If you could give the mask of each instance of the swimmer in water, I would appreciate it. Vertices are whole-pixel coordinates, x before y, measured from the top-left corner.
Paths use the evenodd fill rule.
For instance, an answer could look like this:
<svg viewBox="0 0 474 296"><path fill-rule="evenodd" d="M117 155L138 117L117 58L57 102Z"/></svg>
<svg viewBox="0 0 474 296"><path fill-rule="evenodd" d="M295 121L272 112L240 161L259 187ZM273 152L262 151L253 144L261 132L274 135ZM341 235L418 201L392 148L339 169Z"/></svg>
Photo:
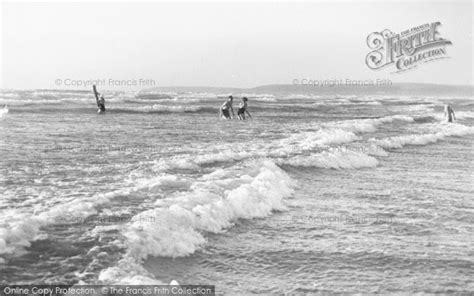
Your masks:
<svg viewBox="0 0 474 296"><path fill-rule="evenodd" d="M251 119L252 117L248 110L247 111L248 105L248 98L244 97L243 97L241 102L240 102L238 111L237 113L239 120L245 120L245 111L249 116Z"/></svg>
<svg viewBox="0 0 474 296"><path fill-rule="evenodd" d="M98 104L99 112L102 113L106 111L105 106L105 100L103 96L104 95L100 95L100 99L98 100Z"/></svg>
<svg viewBox="0 0 474 296"><path fill-rule="evenodd" d="M447 122L452 122L456 119L455 114L453 110L449 105L445 105L444 112L444 116L446 120L447 118Z"/></svg>
<svg viewBox="0 0 474 296"><path fill-rule="evenodd" d="M235 114L233 108L233 97L231 94L221 107L220 110L220 117L224 119L232 119L230 118L235 117ZM230 112L232 112L232 117L231 116Z"/></svg>

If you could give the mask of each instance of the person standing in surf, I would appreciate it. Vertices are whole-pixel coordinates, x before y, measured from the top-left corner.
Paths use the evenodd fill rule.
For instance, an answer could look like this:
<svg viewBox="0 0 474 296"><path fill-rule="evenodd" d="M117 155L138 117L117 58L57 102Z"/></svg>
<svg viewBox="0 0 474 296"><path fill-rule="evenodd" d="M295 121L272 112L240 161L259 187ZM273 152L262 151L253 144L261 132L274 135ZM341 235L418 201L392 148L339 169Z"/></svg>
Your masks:
<svg viewBox="0 0 474 296"><path fill-rule="evenodd" d="M98 113L105 113L106 109L105 108L105 99L102 94L101 96L98 92L95 85L93 85L93 90L96 100L96 101L98 108ZM99 97L100 95L100 99Z"/></svg>
<svg viewBox="0 0 474 296"><path fill-rule="evenodd" d="M232 119L230 118L235 117L235 114L233 108L233 97L231 94L226 101L227 102L224 102L220 109L220 117L224 119ZM230 112L232 112L232 117L231 116Z"/></svg>
<svg viewBox="0 0 474 296"><path fill-rule="evenodd" d="M447 120L447 122L452 122L456 119L455 114L453 110L449 105L445 105L444 112L444 116Z"/></svg>
<svg viewBox="0 0 474 296"><path fill-rule="evenodd" d="M98 102L99 112L102 113L106 111L105 106L105 99L102 94L101 96L100 94L100 98Z"/></svg>
<svg viewBox="0 0 474 296"><path fill-rule="evenodd" d="M244 97L243 97L241 102L240 102L238 111L237 113L239 120L245 120L245 111L249 116L251 119L252 117L248 110L247 111L248 105L248 98Z"/></svg>

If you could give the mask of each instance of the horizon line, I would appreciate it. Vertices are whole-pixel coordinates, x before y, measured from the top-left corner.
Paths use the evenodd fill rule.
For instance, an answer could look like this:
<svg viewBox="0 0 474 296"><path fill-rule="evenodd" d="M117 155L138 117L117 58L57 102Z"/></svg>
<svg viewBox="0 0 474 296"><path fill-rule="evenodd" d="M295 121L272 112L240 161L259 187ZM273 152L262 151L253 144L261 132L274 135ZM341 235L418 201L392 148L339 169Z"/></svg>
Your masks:
<svg viewBox="0 0 474 296"><path fill-rule="evenodd" d="M271 87L280 86L300 88L312 88L310 87L321 89L349 88L378 87L385 87L389 88L395 85L429 85L447 87L469 87L474 88L474 84L442 84L436 83L414 82L394 82L389 85L372 85L368 86L354 85L350 85L314 86L310 84L267 84L259 85L252 87L221 86L217 86L177 85L159 86L147 87L139 89L107 89L103 88L103 90L110 91L138 91L155 89L164 88L197 88L220 89L250 90L265 87ZM15 91L36 90L69 91L88 91L89 87L87 88L76 89L70 88L0 88L0 91L6 91L13 90ZM93 86L91 84L90 88Z"/></svg>

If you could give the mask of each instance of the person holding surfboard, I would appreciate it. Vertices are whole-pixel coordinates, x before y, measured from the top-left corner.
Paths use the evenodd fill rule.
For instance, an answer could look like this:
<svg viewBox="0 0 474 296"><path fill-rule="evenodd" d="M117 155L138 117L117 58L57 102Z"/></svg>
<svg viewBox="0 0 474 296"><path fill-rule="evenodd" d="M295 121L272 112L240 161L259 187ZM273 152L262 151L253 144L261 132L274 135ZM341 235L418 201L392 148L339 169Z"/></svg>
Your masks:
<svg viewBox="0 0 474 296"><path fill-rule="evenodd" d="M231 94L221 107L220 110L220 117L224 119L230 119L233 117L235 117L235 114L233 108L233 97ZM231 118L230 111L232 112L232 116Z"/></svg>
<svg viewBox="0 0 474 296"><path fill-rule="evenodd" d="M105 108L105 99L102 94L101 96L98 92L96 88L96 85L93 85L93 90L96 100L96 101L98 108L98 114L105 113L106 109ZM100 95L100 99L99 97Z"/></svg>
<svg viewBox="0 0 474 296"><path fill-rule="evenodd" d="M247 111L248 105L248 98L244 97L243 96L241 103L239 104L239 108L237 113L239 120L245 120L245 111L249 116L251 119L252 117L248 110Z"/></svg>

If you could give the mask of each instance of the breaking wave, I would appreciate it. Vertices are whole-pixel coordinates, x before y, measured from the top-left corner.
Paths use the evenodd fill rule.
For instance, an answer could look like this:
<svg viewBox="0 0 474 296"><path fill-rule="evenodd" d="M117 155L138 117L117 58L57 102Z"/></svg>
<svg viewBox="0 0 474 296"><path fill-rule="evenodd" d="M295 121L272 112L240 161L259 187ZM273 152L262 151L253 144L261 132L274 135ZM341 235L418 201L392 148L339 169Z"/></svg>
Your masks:
<svg viewBox="0 0 474 296"><path fill-rule="evenodd" d="M352 151L342 151L338 149L328 149L330 150L316 154L296 156L280 161L280 164L282 164L299 167L314 167L328 169L346 169L367 168L376 167L378 164L378 159L360 152Z"/></svg>
<svg viewBox="0 0 474 296"><path fill-rule="evenodd" d="M424 145L437 142L451 136L462 136L472 134L474 133L474 127L465 126L460 124L451 124L448 123L444 124L435 124L434 128L440 130L437 132L431 133L415 134L398 136L381 139L370 139L369 141L379 146L390 149L391 148L401 148L407 145Z"/></svg>
<svg viewBox="0 0 474 296"><path fill-rule="evenodd" d="M5 108L0 109L0 117L2 117L8 113L9 111L9 110L7 106L3 107Z"/></svg>
<svg viewBox="0 0 474 296"><path fill-rule="evenodd" d="M102 271L99 277L100 281L106 283L126 283L149 276L140 265L147 256L178 257L188 256L193 253L206 243L206 233L220 233L231 227L237 219L248 219L265 217L271 215L273 211L285 210L284 199L292 195L295 182L281 169L271 161L263 159L243 166L226 169L219 169L209 174L202 176L198 181L191 185L190 190L165 199L159 200L155 203L155 208L142 212L133 217L132 221L126 225L122 231L127 249L127 253L117 266Z"/></svg>

